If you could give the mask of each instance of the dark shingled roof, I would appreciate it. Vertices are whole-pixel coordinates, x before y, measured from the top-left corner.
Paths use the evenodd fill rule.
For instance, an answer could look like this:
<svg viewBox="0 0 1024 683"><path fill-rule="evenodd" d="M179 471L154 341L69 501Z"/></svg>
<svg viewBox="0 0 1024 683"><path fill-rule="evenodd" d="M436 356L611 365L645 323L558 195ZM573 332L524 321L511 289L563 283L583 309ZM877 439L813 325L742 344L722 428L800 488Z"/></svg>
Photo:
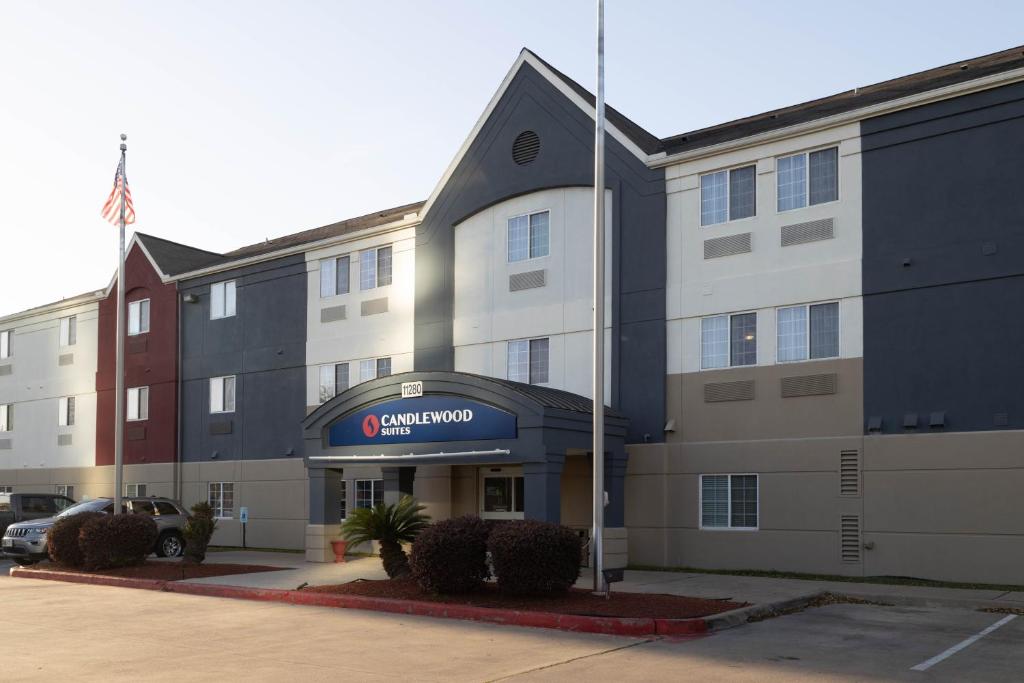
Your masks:
<svg viewBox="0 0 1024 683"><path fill-rule="evenodd" d="M143 233L136 233L136 236L156 263L157 267L165 274L172 276L210 266L224 261L224 257L219 254L199 249Z"/></svg>
<svg viewBox="0 0 1024 683"><path fill-rule="evenodd" d="M661 141L665 152L670 155L734 140L850 111L1002 72L1024 67L1024 46L1022 46L954 63L799 104L666 138Z"/></svg>

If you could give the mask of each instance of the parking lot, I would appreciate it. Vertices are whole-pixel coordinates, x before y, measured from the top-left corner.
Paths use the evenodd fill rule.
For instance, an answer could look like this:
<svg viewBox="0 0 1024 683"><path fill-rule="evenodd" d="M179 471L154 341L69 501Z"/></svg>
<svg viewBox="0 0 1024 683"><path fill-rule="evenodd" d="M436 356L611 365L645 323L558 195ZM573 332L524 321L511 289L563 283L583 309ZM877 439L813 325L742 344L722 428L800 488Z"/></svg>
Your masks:
<svg viewBox="0 0 1024 683"><path fill-rule="evenodd" d="M8 562L0 564L0 598L5 617L0 623L0 641L5 645L5 681L71 676L77 680L178 679L266 680L284 677L318 680L345 678L483 681L490 680L675 680L768 681L836 680L911 681L1017 681L1024 670L1024 618L968 610L840 604L825 606L696 638L643 640L334 609L293 606L11 578L7 576ZM1002 621L999 627L967 646L962 643Z"/></svg>

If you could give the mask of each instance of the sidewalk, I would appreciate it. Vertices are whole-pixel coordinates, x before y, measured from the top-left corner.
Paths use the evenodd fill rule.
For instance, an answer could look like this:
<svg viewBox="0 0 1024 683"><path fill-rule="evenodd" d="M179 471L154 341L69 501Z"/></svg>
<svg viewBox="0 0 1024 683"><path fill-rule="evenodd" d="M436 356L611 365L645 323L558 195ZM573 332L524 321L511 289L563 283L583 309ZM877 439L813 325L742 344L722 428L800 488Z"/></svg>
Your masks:
<svg viewBox="0 0 1024 683"><path fill-rule="evenodd" d="M613 592L660 593L710 599L726 599L758 605L770 605L805 600L824 592L877 602L913 606L980 608L1024 608L1024 592L822 581L693 573L627 570L624 581L612 585ZM189 580L194 583L262 588L294 589L304 583L311 586L344 583L359 579L382 579L386 577L378 557L356 557L343 564L306 562L302 554L249 551L226 551L207 554L207 562L257 564L289 568L290 571L237 575ZM592 574L585 568L577 584L581 588L592 587Z"/></svg>

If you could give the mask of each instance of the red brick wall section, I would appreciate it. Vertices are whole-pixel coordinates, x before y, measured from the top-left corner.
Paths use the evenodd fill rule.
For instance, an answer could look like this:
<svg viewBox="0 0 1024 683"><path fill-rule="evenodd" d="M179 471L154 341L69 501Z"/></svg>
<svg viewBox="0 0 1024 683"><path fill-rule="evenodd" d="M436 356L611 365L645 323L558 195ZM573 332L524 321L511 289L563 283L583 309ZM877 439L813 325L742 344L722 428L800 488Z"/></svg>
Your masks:
<svg viewBox="0 0 1024 683"><path fill-rule="evenodd" d="M124 464L166 463L175 461L177 441L177 372L178 312L176 287L174 283L164 284L139 246L135 244L127 255L125 277L127 285L127 302L150 298L150 332L135 336L126 336L125 370L126 388L149 386L149 419L128 424L124 454ZM99 303L99 345L96 381L97 398L96 465L112 465L114 461L115 377L116 360L115 355L117 288L116 283L109 296ZM138 438L144 430L144 438Z"/></svg>

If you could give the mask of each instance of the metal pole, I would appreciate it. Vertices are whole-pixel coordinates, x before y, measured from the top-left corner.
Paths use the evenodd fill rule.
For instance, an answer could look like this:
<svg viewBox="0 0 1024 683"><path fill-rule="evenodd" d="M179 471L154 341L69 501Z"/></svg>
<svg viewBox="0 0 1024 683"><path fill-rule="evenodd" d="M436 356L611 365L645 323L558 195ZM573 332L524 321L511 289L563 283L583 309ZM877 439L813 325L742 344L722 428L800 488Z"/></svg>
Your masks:
<svg viewBox="0 0 1024 683"><path fill-rule="evenodd" d="M121 158L120 169L121 195L118 274L117 287L116 350L115 409L115 426L114 430L115 444L114 464L115 470L114 514L121 514L123 484L123 466L125 391L124 362L125 327L125 223L126 201L126 134L121 134Z"/></svg>
<svg viewBox="0 0 1024 683"><path fill-rule="evenodd" d="M604 79L604 0L597 0L597 81L595 115L594 220L593 389L593 525L591 539L594 592L604 593L607 589L603 573L603 537L605 496L604 485L604 316L605 294L604 290L605 246L604 156L605 144Z"/></svg>

